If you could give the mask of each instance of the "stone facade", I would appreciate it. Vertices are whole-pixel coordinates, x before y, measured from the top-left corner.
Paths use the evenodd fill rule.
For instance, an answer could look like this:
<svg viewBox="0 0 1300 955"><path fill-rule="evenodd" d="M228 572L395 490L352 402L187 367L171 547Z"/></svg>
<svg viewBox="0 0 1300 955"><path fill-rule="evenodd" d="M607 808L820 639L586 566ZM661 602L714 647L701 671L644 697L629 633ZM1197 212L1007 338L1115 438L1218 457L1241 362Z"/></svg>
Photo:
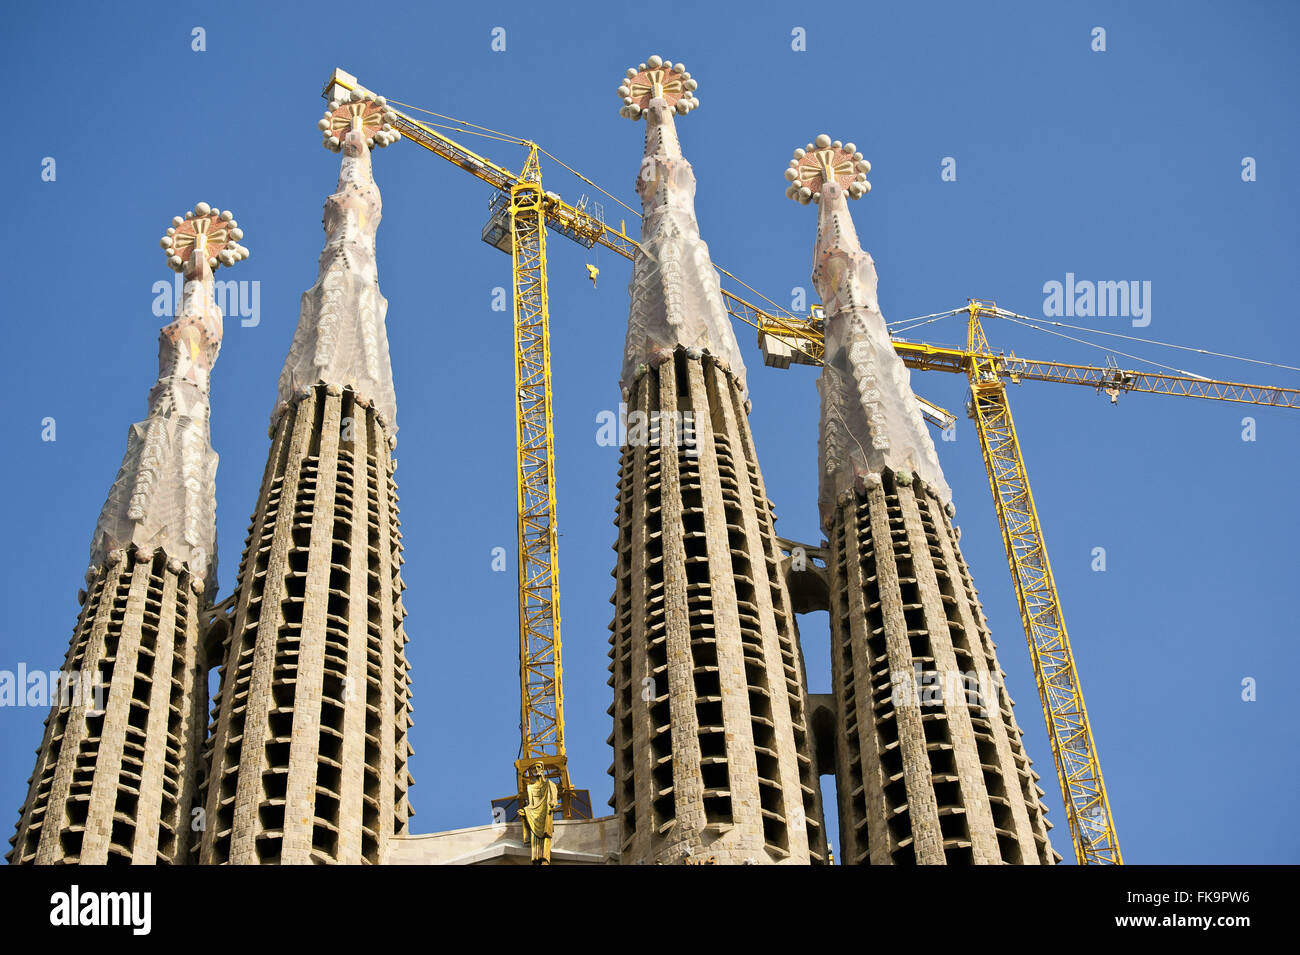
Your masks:
<svg viewBox="0 0 1300 955"><path fill-rule="evenodd" d="M714 359L681 351L638 379L632 408L643 413L692 414L696 438L693 446L645 444L625 447L620 465L615 610L611 640L614 793L611 804L622 825L621 859L625 863L676 862L710 856L725 864L825 862L826 852L817 775L812 764L802 654L783 575L772 506L765 493L738 383Z"/></svg>
<svg viewBox="0 0 1300 955"><path fill-rule="evenodd" d="M842 864L1054 863L1038 779L1024 749L986 622L944 505L919 483L903 483L895 472L889 472L837 506L828 535L833 694L837 719L835 760Z"/></svg>
<svg viewBox="0 0 1300 955"><path fill-rule="evenodd" d="M349 389L320 385L305 394L280 418L240 572L232 625L222 648L221 685L215 701L205 805L209 822L198 861L204 864L235 863L379 862L391 835L405 831L408 816L409 678L405 662L399 520L387 436L372 410Z"/></svg>
<svg viewBox="0 0 1300 955"><path fill-rule="evenodd" d="M70 695L52 708L9 859L13 863L148 864L185 862L192 842L191 809L195 799L206 706L206 656L200 642L200 616L204 601L187 570L160 554L116 550L92 578L63 672L103 675L102 697Z"/></svg>

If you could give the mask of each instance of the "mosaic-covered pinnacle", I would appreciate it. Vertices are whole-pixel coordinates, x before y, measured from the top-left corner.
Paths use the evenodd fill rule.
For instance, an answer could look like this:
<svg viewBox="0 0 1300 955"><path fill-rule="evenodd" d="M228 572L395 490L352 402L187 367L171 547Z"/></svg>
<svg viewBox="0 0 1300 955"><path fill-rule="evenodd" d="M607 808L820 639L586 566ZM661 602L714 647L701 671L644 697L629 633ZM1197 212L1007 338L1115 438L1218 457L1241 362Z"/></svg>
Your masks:
<svg viewBox="0 0 1300 955"><path fill-rule="evenodd" d="M212 271L222 265L229 267L249 257L249 250L238 243L244 234L230 211L213 208L207 202L200 202L183 216L176 216L159 242L167 257L167 265L174 270L192 276L205 265Z"/></svg>
<svg viewBox="0 0 1300 955"><path fill-rule="evenodd" d="M170 267L185 274L183 292L173 321L159 331L158 378L149 393L147 417L129 428L126 452L97 522L91 548L91 570L114 563L130 548L138 562L150 560L159 551L189 572L193 590L215 592L216 578L215 477L219 458L210 443L210 375L221 348L224 317L215 299L213 271L221 265L229 266L248 257L248 250L237 242L244 236L231 214L201 202L184 216L177 216L161 241Z"/></svg>
<svg viewBox="0 0 1300 955"><path fill-rule="evenodd" d="M636 67L627 69L624 79L616 91L622 104L620 115L633 120L641 119L653 99L661 99L681 116L700 106L694 92L699 85L685 69L683 62L673 63L654 55Z"/></svg>
<svg viewBox="0 0 1300 955"><path fill-rule="evenodd" d="M719 277L701 237L694 204L696 181L690 164L683 155L675 127L674 113L688 112L696 101L688 96L695 85L680 63L673 65L651 56L629 79L624 115L646 118L644 150L635 186L642 203L641 239L635 254L629 290L631 301L620 384L627 395L640 375L661 365L681 347L694 359L707 353L734 377L743 392L745 372L742 358L721 293Z"/></svg>
<svg viewBox="0 0 1300 955"><path fill-rule="evenodd" d="M786 190L786 196L803 204L820 202L823 185L835 181L851 199L857 199L869 192L872 187L866 178L871 169L871 165L853 143L843 143L821 133L814 142L794 150L793 157L785 171L785 178L790 184Z"/></svg>
<svg viewBox="0 0 1300 955"><path fill-rule="evenodd" d="M317 124L323 135L323 146L334 152L339 152L348 133L353 130L359 131L368 148L372 150L376 146L384 147L401 139L403 135L394 127L398 117L388 106L384 97L364 90L351 90L345 99L333 99L329 101L327 110Z"/></svg>
<svg viewBox="0 0 1300 955"><path fill-rule="evenodd" d="M388 304L379 287L375 252L377 229L382 218L382 197L373 176L372 149L377 136L380 145L394 140L372 120L383 107L380 98L357 92L348 105L358 106L355 124L340 130L340 165L336 190L326 199L322 224L327 237L319 260L317 282L302 295L298 325L279 380L277 405L272 415L273 428L291 404L319 384L352 390L362 402L372 403L389 436L390 446L394 444L396 405L385 320Z"/></svg>
<svg viewBox="0 0 1300 955"><path fill-rule="evenodd" d="M851 144L835 143L823 134L805 150L797 150L788 175L795 198L818 203L818 225L812 279L823 304L825 316L825 358L817 386L822 400L819 440L819 508L824 527L829 527L837 506L879 482L886 470L905 483L921 482L943 505L951 508L951 491L944 478L933 442L910 384L910 372L896 353L877 299L877 274L872 257L861 246L848 206L848 199L866 193L865 173L870 167Z"/></svg>

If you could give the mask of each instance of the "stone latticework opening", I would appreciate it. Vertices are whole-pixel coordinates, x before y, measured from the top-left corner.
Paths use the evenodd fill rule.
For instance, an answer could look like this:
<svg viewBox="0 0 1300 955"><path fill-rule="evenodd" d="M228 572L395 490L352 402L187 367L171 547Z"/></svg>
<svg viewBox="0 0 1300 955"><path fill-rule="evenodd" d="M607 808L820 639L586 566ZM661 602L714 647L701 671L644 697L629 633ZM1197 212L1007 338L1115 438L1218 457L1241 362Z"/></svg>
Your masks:
<svg viewBox="0 0 1300 955"><path fill-rule="evenodd" d="M392 836L407 831L410 681L405 649L401 538L389 439L372 406L349 390L319 384L290 405L279 419L240 571L232 627L224 645L220 689L215 700L205 801L209 823L198 860L205 864L379 863Z"/></svg>
<svg viewBox="0 0 1300 955"><path fill-rule="evenodd" d="M1052 864L1059 858L1050 847L1038 778L1026 754L981 607L944 505L919 483L903 485L891 471L880 480L867 482L865 494L847 495L836 507L829 533L833 692L839 716L836 761L842 861L846 864Z"/></svg>
<svg viewBox="0 0 1300 955"><path fill-rule="evenodd" d="M116 550L92 578L62 673L78 678L53 704L9 860L16 864L180 863L186 860L192 834L190 814L203 736L205 696L197 691L207 667L199 637L202 598L194 589L188 572L162 554Z"/></svg>
<svg viewBox="0 0 1300 955"><path fill-rule="evenodd" d="M611 646L614 798L610 802L622 823L622 862L673 862L709 855L721 862L821 863L826 857L818 783L811 757L803 667L796 626L785 585L771 504L764 490L740 388L732 376L707 354L693 358L682 348L636 381L628 419L641 412L647 421L646 441L630 440L622 454L616 522L619 530Z"/></svg>

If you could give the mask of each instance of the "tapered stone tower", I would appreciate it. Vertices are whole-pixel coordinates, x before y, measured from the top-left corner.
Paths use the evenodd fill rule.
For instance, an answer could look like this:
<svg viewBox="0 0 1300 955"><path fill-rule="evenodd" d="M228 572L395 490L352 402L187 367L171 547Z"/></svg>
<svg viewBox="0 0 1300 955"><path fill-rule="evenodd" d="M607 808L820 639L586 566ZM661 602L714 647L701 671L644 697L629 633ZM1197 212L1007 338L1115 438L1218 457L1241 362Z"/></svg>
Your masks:
<svg viewBox="0 0 1300 955"><path fill-rule="evenodd" d="M870 166L854 148L824 136L797 152L786 173L788 197L819 205L813 279L825 309L825 362L818 385L821 396L819 512L827 535L833 689L837 723L835 758L843 864L1053 863L1059 859L1050 847L1038 779L1027 758L989 631L952 523L951 494L909 383L909 372L895 353L876 299L877 278L872 257L860 247L846 200L865 194Z"/></svg>
<svg viewBox="0 0 1300 955"><path fill-rule="evenodd" d="M232 215L201 204L176 220L162 241L171 267L184 273L183 295L174 320L159 335L159 376L149 395L147 417L129 429L125 457L101 513L93 539L82 609L63 668L65 684L53 704L10 854L11 863L176 863L186 861L192 834L190 823L205 723L207 662L201 641L201 617L215 591L215 476L218 459L208 440L210 374L222 341L222 314L213 297L213 270L248 256Z"/></svg>
<svg viewBox="0 0 1300 955"><path fill-rule="evenodd" d="M695 82L683 68L653 57L629 74L619 90L625 117L646 119L645 152L637 184L644 211L641 241L630 286L631 304L621 384L629 415L619 475L615 617L611 627L614 808L621 822L622 862L810 863L825 859L819 791L811 760L802 659L774 527L747 419L743 364L694 210L695 179L678 143L672 115L693 109Z"/></svg>
<svg viewBox="0 0 1300 955"><path fill-rule="evenodd" d="M380 193L372 177L370 147L395 140L384 101L336 89L322 128L327 146L343 153L337 191L325 203L324 227L327 235L316 284L303 296L299 324L281 376L268 461L239 574L230 631L225 641L205 785L206 823L199 859L203 864L379 863L392 836L405 831L408 817L410 694L403 619L400 534L393 458L395 402L385 325L387 304L376 282L375 237L381 214Z"/></svg>

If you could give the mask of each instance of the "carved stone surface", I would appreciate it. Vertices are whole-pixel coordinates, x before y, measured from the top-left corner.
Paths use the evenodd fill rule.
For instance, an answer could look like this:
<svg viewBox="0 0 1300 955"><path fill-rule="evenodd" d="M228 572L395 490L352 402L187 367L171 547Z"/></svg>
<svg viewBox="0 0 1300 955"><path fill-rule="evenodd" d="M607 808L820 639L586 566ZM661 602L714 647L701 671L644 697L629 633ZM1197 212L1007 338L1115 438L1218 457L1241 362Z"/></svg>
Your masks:
<svg viewBox="0 0 1300 955"><path fill-rule="evenodd" d="M319 279L302 297L299 323L279 381L274 423L297 394L319 382L349 388L372 402L386 422L389 435L395 433L396 404L385 323L388 302L379 290L375 257L375 239L383 204L371 170L371 154L360 131L346 133L337 189L326 201L323 222L327 240L319 261Z"/></svg>
<svg viewBox="0 0 1300 955"><path fill-rule="evenodd" d="M848 491L864 492L866 478L888 469L917 476L945 506L951 504L951 491L943 476L935 448L910 385L910 373L895 352L876 299L877 276L872 257L861 248L849 211L845 189L834 181L821 186L812 280L824 304L826 317L825 363L817 384L821 397L821 433L819 442L820 510L824 526L828 526L838 499Z"/></svg>

